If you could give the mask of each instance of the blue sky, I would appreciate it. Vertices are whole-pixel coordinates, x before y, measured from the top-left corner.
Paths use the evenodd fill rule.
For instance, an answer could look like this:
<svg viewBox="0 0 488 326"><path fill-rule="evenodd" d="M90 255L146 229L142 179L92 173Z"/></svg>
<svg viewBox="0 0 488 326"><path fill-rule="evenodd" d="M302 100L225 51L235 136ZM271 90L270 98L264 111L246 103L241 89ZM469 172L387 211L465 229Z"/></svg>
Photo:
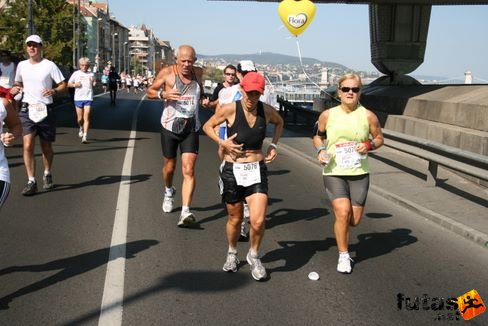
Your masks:
<svg viewBox="0 0 488 326"><path fill-rule="evenodd" d="M139 26L143 23L154 30L157 37L170 42L172 48L182 44L192 44L198 52L205 55L218 54L247 54L261 51L299 56L296 38L283 26L277 11L279 3L241 2L237 1L177 0L98 0L98 2L108 2L111 14L127 27ZM427 46L424 62L412 75L442 76L446 78L462 78L466 70L470 70L478 81L488 82L488 40L484 34L488 31L488 5L467 6L433 6L431 15ZM370 60L370 43L368 5L326 4L316 4L316 13L314 19L305 31L297 37L302 57L310 57L325 61L336 62L357 70L376 71Z"/></svg>

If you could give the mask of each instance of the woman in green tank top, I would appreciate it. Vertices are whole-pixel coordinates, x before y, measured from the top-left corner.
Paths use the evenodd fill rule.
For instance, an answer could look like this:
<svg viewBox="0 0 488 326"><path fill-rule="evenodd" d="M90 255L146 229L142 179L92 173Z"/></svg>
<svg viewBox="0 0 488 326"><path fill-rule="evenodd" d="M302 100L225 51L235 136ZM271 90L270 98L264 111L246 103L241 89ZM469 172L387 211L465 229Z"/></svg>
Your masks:
<svg viewBox="0 0 488 326"><path fill-rule="evenodd" d="M369 187L369 176L368 151L376 149L383 145L384 140L379 121L375 114L361 105L359 101L362 85L360 76L356 74L346 74L339 79L338 86L338 95L342 104L322 112L317 123L316 132L313 138L313 144L316 149L318 161L324 166L323 173L324 184L334 212L335 218L334 230L339 253L337 271L343 273L351 273L353 261L348 252L349 226L357 226L362 217Z"/></svg>

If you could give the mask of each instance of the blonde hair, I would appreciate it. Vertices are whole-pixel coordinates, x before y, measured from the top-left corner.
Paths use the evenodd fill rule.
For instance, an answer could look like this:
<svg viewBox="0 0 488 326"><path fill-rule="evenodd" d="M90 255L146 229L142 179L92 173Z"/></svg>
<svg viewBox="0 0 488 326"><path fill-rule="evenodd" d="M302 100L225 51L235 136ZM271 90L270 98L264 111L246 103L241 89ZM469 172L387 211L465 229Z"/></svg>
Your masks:
<svg viewBox="0 0 488 326"><path fill-rule="evenodd" d="M81 57L79 60L79 64L81 64L85 63L89 65L90 63L90 59L87 57Z"/></svg>
<svg viewBox="0 0 488 326"><path fill-rule="evenodd" d="M348 73L344 75L338 80L338 88L340 88L343 81L344 82L346 80L352 79L357 81L359 87L362 87L362 82L361 78L358 74L354 73Z"/></svg>

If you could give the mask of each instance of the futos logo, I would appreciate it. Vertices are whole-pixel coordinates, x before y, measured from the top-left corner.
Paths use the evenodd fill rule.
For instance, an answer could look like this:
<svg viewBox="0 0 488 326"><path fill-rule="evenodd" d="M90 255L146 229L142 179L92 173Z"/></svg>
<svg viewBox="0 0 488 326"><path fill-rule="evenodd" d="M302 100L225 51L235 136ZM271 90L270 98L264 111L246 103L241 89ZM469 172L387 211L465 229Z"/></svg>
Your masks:
<svg viewBox="0 0 488 326"><path fill-rule="evenodd" d="M418 311L421 309L426 311L430 310L437 314L433 320L460 320L460 313L458 309L457 298L453 298L431 297L427 294L423 294L422 296L418 297L408 297L401 293L397 293L397 310ZM442 313L443 310L451 311L446 313Z"/></svg>
<svg viewBox="0 0 488 326"><path fill-rule="evenodd" d="M420 308L424 310L435 310L433 311L442 310L458 310L457 298L447 298L431 297L427 294L424 294L420 297L412 297L414 298L407 297L401 293L397 293L397 304L398 310L402 310L404 308L407 310L420 310Z"/></svg>

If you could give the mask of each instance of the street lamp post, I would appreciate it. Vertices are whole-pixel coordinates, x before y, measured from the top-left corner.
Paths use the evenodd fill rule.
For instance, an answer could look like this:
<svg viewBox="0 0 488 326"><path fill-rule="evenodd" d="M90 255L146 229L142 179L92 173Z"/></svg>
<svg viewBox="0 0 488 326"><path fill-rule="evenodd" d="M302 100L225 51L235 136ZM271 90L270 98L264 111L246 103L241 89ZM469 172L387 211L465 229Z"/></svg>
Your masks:
<svg viewBox="0 0 488 326"><path fill-rule="evenodd" d="M124 56L123 60L124 64L124 72L127 72L127 68L126 61L127 57L126 52L126 47L128 46L128 42L124 42Z"/></svg>
<svg viewBox="0 0 488 326"><path fill-rule="evenodd" d="M80 24L81 23L80 16L81 5L80 0L78 0L77 3L76 22L76 66L78 65L78 61L80 58L82 53L81 50L81 39L80 35L81 31Z"/></svg>
<svg viewBox="0 0 488 326"><path fill-rule="evenodd" d="M100 31L100 23L102 20L102 18L98 18L97 21L97 33L96 44L96 58L95 56L96 68L97 72L100 71Z"/></svg>
<svg viewBox="0 0 488 326"><path fill-rule="evenodd" d="M33 14L32 0L29 0L28 2L27 15L27 32L28 36L34 34Z"/></svg>
<svg viewBox="0 0 488 326"><path fill-rule="evenodd" d="M112 35L112 63L114 66L116 61L115 58L115 37L119 34L116 32L115 31Z"/></svg>
<svg viewBox="0 0 488 326"><path fill-rule="evenodd" d="M117 68L120 73L121 65L121 51L120 46L121 48L121 44L120 40L119 40L117 48L118 48L117 55L118 60L117 63Z"/></svg>

